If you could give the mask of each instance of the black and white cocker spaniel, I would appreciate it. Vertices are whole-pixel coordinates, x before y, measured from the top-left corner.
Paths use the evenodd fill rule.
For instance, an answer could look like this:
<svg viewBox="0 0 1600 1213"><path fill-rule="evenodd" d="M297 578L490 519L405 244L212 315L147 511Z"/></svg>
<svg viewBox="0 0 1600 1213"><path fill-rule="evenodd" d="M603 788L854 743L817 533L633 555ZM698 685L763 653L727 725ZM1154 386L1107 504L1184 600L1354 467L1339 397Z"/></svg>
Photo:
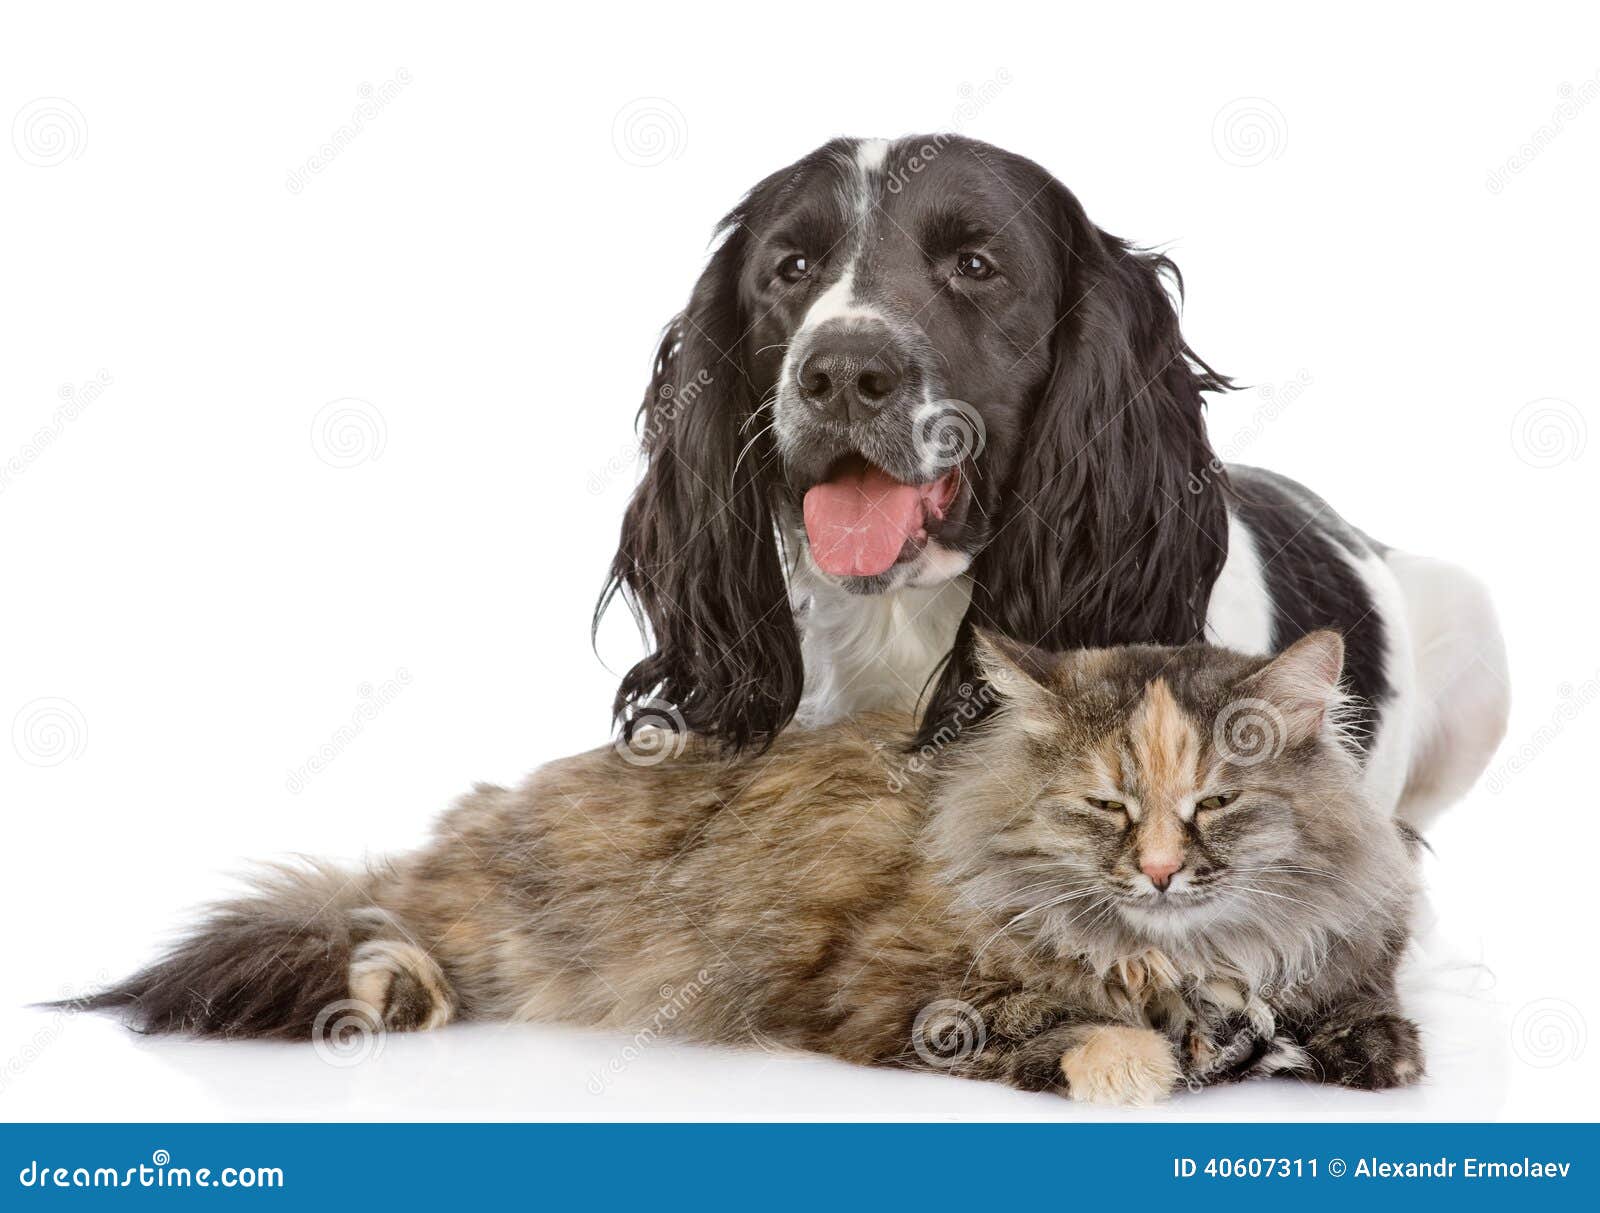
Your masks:
<svg viewBox="0 0 1600 1213"><path fill-rule="evenodd" d="M875 708L920 706L923 745L944 741L986 700L971 654L975 627L1048 649L1201 639L1260 654L1319 627L1339 628L1347 638L1347 676L1373 794L1419 823L1476 779L1503 733L1507 704L1504 651L1490 601L1474 579L1451 565L1389 549L1350 526L1317 497L1271 472L1219 463L1206 438L1203 396L1231 386L1184 342L1173 295L1180 278L1171 261L1099 230L1064 185L1032 161L963 137L834 141L759 182L723 221L709 265L662 339L641 414L648 468L628 508L601 611L619 590L648 624L653 650L624 676L615 705L625 730L648 701L665 701L687 726L739 748L761 745L793 718L811 724Z"/></svg>

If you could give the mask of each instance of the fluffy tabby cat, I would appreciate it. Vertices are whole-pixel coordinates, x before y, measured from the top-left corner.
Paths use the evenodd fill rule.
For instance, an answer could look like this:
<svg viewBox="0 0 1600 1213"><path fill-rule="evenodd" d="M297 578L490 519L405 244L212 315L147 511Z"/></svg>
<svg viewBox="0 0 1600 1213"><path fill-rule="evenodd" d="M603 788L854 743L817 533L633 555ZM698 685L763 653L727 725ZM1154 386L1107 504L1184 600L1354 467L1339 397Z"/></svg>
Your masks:
<svg viewBox="0 0 1600 1213"><path fill-rule="evenodd" d="M1051 657L986 640L984 662L1003 709L946 752L907 761L905 718L869 718L813 732L790 730L762 757L731 762L697 740L654 766L610 747L549 764L516 790L481 785L443 817L430 845L381 869L349 874L323 866L275 870L251 897L217 906L198 932L159 962L94 999L148 1031L311 1038L337 1003L396 1031L437 1027L452 1019L561 1020L627 1031L645 1026L702 1042L774 1042L865 1063L935 1069L1098 1101L1144 1103L1193 1085L1288 1069L1351 1087L1385 1088L1415 1081L1423 1071L1416 1029L1397 1006L1393 977L1416 887L1409 838L1361 798L1358 763L1339 731L1341 639L1321 631L1269 661L1204 647L1091 650Z"/></svg>

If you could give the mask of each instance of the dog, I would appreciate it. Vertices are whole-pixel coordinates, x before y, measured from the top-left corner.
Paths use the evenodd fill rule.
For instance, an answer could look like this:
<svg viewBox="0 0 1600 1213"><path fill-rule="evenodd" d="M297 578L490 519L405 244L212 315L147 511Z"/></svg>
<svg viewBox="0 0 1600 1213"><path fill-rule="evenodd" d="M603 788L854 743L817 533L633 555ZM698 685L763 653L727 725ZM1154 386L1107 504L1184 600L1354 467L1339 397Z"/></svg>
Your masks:
<svg viewBox="0 0 1600 1213"><path fill-rule="evenodd" d="M812 725L874 709L921 706L919 744L944 745L988 707L971 648L977 627L1044 649L1204 641L1252 653L1272 653L1318 627L1342 631L1370 794L1419 826L1472 785L1504 734L1509 699L1504 646L1490 597L1471 575L1453 565L1391 549L1355 529L1306 489L1268 471L1220 463L1206 437L1203 397L1233 385L1189 348L1178 326L1182 279L1171 259L1099 230L1063 183L1030 160L969 138L940 135L897 140L837 139L760 181L720 223L715 247L685 309L664 331L640 415L648 467L630 502L595 622L620 592L653 638L653 650L623 676L614 707L625 732L665 701L674 720L738 749L763 746L792 719Z"/></svg>

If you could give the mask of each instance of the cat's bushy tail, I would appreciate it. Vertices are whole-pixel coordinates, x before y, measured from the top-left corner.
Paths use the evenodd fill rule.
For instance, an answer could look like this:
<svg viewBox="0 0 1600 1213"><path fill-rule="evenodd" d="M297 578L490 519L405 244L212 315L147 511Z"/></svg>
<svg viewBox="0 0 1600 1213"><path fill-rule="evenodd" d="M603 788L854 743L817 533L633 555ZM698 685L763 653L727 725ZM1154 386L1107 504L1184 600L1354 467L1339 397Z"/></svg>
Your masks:
<svg viewBox="0 0 1600 1213"><path fill-rule="evenodd" d="M454 1002L437 963L377 901L386 874L378 870L351 872L309 861L263 869L252 878L252 893L211 906L195 929L149 966L74 1005L80 1009L114 1011L139 1031L218 1037L316 1038L355 1020L395 1028L433 1026L450 1018Z"/></svg>

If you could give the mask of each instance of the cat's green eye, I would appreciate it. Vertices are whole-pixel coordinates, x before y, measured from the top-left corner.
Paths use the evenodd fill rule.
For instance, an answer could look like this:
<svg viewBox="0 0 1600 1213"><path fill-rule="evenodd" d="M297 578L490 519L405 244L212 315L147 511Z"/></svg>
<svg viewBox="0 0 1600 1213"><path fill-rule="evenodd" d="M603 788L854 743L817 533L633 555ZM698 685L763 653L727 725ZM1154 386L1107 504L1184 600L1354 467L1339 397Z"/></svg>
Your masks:
<svg viewBox="0 0 1600 1213"><path fill-rule="evenodd" d="M1126 806L1122 802L1091 797L1085 797L1086 801L1094 807L1101 810L1119 812L1125 811Z"/></svg>
<svg viewBox="0 0 1600 1213"><path fill-rule="evenodd" d="M1198 802L1196 806L1197 810L1212 809L1219 809L1227 806L1237 799L1239 793L1235 791L1230 791L1208 797Z"/></svg>

